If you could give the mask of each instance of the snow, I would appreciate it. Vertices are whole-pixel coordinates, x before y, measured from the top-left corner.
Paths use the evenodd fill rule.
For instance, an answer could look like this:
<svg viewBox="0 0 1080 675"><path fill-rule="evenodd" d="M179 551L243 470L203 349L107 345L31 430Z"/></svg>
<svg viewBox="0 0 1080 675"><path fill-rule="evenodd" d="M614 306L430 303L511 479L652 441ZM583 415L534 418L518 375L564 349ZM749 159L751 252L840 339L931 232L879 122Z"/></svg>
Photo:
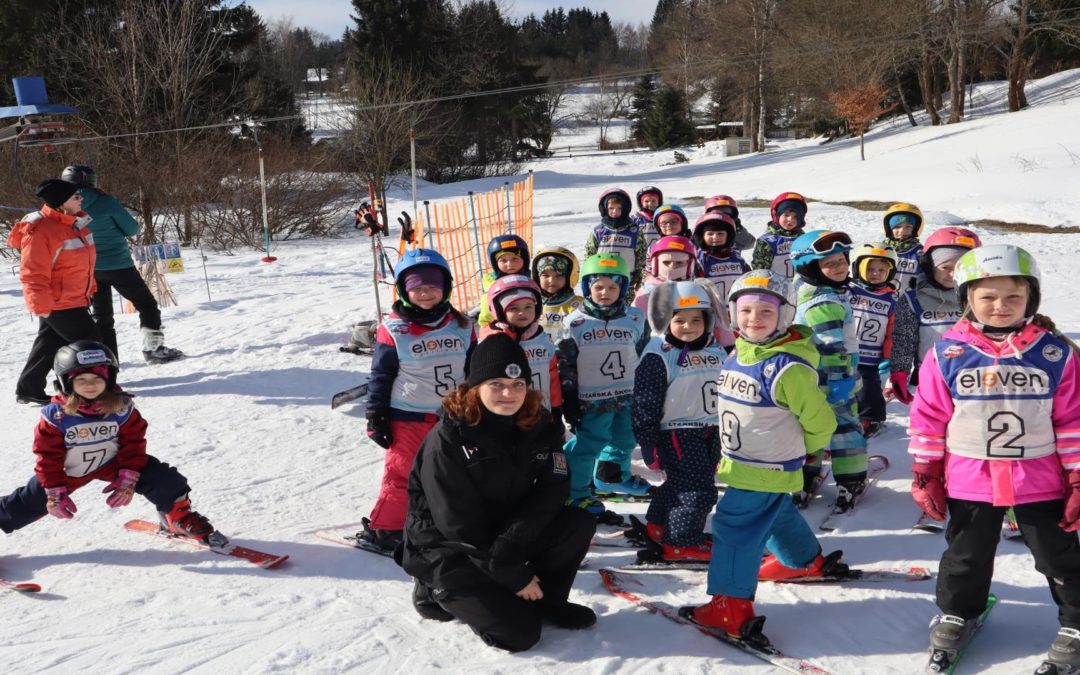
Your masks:
<svg viewBox="0 0 1080 675"><path fill-rule="evenodd" d="M5 593L0 652L7 671L38 672L406 672L772 672L754 659L613 597L601 587L596 568L630 562L632 551L594 548L571 596L598 611L596 628L577 633L548 628L535 650L514 656L485 647L465 626L420 620L410 606L410 582L392 561L317 539L318 530L354 531L378 494L383 452L366 439L360 406L329 410L329 396L360 381L369 359L339 352L353 322L375 316L368 244L350 229L336 239L274 243L275 264L262 264L259 251L236 256L207 253L208 300L198 250L184 250L187 272L169 276L181 306L164 309L167 343L188 353L183 361L150 367L139 359L136 315L117 315L123 384L138 395L137 404L149 423L149 451L189 477L195 507L240 544L291 555L289 564L272 571L122 530L128 518L154 518L153 508L139 497L125 509L109 510L96 483L73 495L80 512L72 522L46 518L1 540L0 575L11 580L33 579L45 588L38 598ZM981 218L1058 225L1080 225L1080 165L1068 152L1080 153L1080 70L1031 82L1032 109L1001 115L1002 84L978 86L971 119L958 125L910 128L899 122L882 124L867 136L867 162L858 161L857 141L790 142L765 155L723 158L714 145L687 149L690 163L670 166L671 152L536 162L536 245L562 244L580 251L603 187L655 184L697 216L703 196L719 192L766 199L791 189L821 200L906 200L922 206L931 232L937 226ZM910 583L759 587L758 611L768 616L766 631L781 649L839 673L912 673L922 668L935 582ZM888 455L893 465L848 524L820 538L826 551L841 548L855 565L925 565L936 570L944 538L909 531L918 513L909 495L905 407L893 403L886 432L871 442L871 452ZM1031 672L1056 632L1056 614L1045 583L1022 544L1001 542L993 588L1002 602L965 658L963 672ZM1078 234L1011 234L981 230L985 243L1016 242L1034 252L1043 271L1044 310L1075 338L1080 332L1080 309L1069 297ZM14 274L0 277L0 362L9 396L35 333ZM13 490L32 475L31 438L38 410L9 400L0 410L5 443L0 456L1 491ZM881 213L813 202L808 223L848 231L858 241L881 236ZM708 597L693 573L648 576L658 598L673 604L700 603ZM452 185L423 185L421 199L442 199L502 184L503 178ZM745 208L741 219L758 234L768 219L766 209ZM832 486L806 512L813 524L824 517ZM389 212L411 207L406 193L398 192ZM624 513L642 513L641 505L617 505Z"/></svg>

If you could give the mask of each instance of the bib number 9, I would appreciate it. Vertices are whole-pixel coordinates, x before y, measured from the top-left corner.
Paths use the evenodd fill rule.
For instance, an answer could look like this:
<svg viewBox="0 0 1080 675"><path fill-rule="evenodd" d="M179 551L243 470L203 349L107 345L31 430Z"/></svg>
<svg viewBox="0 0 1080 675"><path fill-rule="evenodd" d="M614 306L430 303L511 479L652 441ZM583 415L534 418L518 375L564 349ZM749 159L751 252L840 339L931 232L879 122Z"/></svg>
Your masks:
<svg viewBox="0 0 1080 675"><path fill-rule="evenodd" d="M721 414L720 419L721 440L724 447L731 452L737 452L741 449L740 422L736 414L731 411L726 410Z"/></svg>

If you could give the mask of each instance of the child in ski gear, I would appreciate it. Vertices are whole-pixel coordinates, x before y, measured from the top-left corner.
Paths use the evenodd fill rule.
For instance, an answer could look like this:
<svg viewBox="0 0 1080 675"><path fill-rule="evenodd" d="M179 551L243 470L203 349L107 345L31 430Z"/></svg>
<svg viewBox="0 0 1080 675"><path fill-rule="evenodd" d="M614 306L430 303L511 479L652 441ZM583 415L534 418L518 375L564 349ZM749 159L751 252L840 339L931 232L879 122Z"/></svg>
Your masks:
<svg viewBox="0 0 1080 675"><path fill-rule="evenodd" d="M901 293L909 289L919 271L921 258L923 253L923 246L919 239L923 228L923 216L919 208L913 204L897 203L889 207L884 214L883 221L886 239L885 243L897 252L898 259L896 279L896 285Z"/></svg>
<svg viewBox="0 0 1080 675"><path fill-rule="evenodd" d="M540 288L542 300L540 324L547 333L554 337L561 329L563 318L581 305L583 298L575 292L579 279L579 265L576 256L568 249L556 246L544 248L538 251L532 263L532 279Z"/></svg>
<svg viewBox="0 0 1080 675"><path fill-rule="evenodd" d="M487 301L489 312L495 317L494 321L480 328L480 341L496 333L506 334L521 345L528 358L532 374L532 387L542 394L544 407L551 411L553 418L562 425L562 397L554 345L551 338L538 324L541 296L540 288L525 275L507 275L496 280L487 291Z"/></svg>
<svg viewBox="0 0 1080 675"><path fill-rule="evenodd" d="M601 517L605 514L604 506L590 495L593 476L598 491L626 494L648 494L653 487L630 472L630 460L635 444L631 419L631 401L634 384L634 369L649 337L642 311L626 305L630 275L624 260L614 253L601 253L588 258L583 265L581 287L585 299L582 306L568 316L556 344L563 398L563 414L576 436L565 445L570 468L570 503Z"/></svg>
<svg viewBox="0 0 1080 675"><path fill-rule="evenodd" d="M921 363L926 355L941 338L961 317L961 305L956 293L953 277L953 268L957 260L965 253L981 245L978 235L971 230L957 227L948 227L937 230L928 238L920 262L920 272L910 287L902 291L896 308L893 335L893 348L889 366L889 388L896 399L906 405L912 402L910 387L917 384Z"/></svg>
<svg viewBox="0 0 1080 675"><path fill-rule="evenodd" d="M948 649L948 638L976 618L986 607L1002 520L1011 505L1037 568L1048 580L1066 641L1076 638L1080 623L1080 544L1075 533L1080 527L1080 364L1070 344L1031 322L1040 304L1040 274L1030 253L1011 245L988 245L966 252L956 261L953 275L964 317L949 329L921 363L919 384L911 410L909 451L914 457L913 499L932 517L941 521L949 514L946 535L948 546L940 561L936 601L944 617L931 631L931 648ZM1051 649L1048 659L1055 664L1080 667L1079 654Z"/></svg>
<svg viewBox="0 0 1080 675"><path fill-rule="evenodd" d="M659 207L654 211L653 226L645 229L646 246L648 250L662 237L672 236L691 237L687 216L681 207L674 205L667 204Z"/></svg>
<svg viewBox="0 0 1080 675"><path fill-rule="evenodd" d="M81 210L82 197L75 184L51 178L38 185L36 194L45 202L39 210L24 217L14 225L8 238L8 244L20 253L19 274L24 300L31 314L38 318L38 332L16 385L16 402L43 405L50 401L45 389L47 375L57 352L62 346L83 339L98 339L98 330L87 309L96 289L93 271L96 257L93 235L88 226L90 217Z"/></svg>
<svg viewBox="0 0 1080 675"><path fill-rule="evenodd" d="M357 536L391 551L400 541L407 503L406 488L409 470L423 439L435 424L442 399L464 381L469 353L476 339L470 321L449 303L453 277L444 257L432 249L417 248L406 252L395 266L395 281L398 297L385 321L378 328L372 362L366 413L368 437L387 451L379 496L369 518L362 519L365 528Z"/></svg>
<svg viewBox="0 0 1080 675"><path fill-rule="evenodd" d="M487 256L491 270L481 278L482 291L486 292L493 282L497 279L510 274L528 274L530 258L528 244L520 237L511 234L495 236L487 245ZM483 326L489 324L494 318L489 312L486 301L482 301L477 319L478 325Z"/></svg>
<svg viewBox="0 0 1080 675"><path fill-rule="evenodd" d="M628 292L625 299L627 303L631 302L642 281L643 271L647 261L647 250L646 239L641 227L630 219L630 199L628 194L620 189L611 189L602 193L599 203L599 210L601 214L601 223L593 228L586 242L584 253L587 258L599 253L613 253L619 256L626 264L630 277Z"/></svg>
<svg viewBox="0 0 1080 675"><path fill-rule="evenodd" d="M642 227L643 231L647 232L654 229L650 226L654 221L655 210L662 204L664 199L662 191L657 186L647 186L640 188L636 195L636 199L638 210L633 217L634 223Z"/></svg>
<svg viewBox="0 0 1080 675"><path fill-rule="evenodd" d="M732 246L739 251L754 248L757 239L742 225L736 200L728 195L715 195L705 200L705 214L714 213L720 213L730 216L736 225L736 233L734 237Z"/></svg>
<svg viewBox="0 0 1080 675"><path fill-rule="evenodd" d="M835 428L835 418L818 383L818 353L812 342L810 328L792 325L795 314L795 293L789 279L769 270L753 270L736 281L730 295L730 312L738 328L736 351L726 359L718 381L718 412L721 455L718 476L728 486L718 503L713 518L712 554L708 576L708 593L713 596L709 603L683 613L699 624L720 628L735 637L763 640L752 602L759 579L783 579L844 571L837 551L824 558L818 541L789 495L803 484L801 469L805 461L817 463Z"/></svg>
<svg viewBox="0 0 1080 675"><path fill-rule="evenodd" d="M897 271L897 253L889 247L865 243L856 249L852 256L853 277L849 296L858 342L858 371L862 380L862 388L856 397L863 434L868 438L881 430L886 418L885 402L879 368L885 368L887 377L893 342L892 333L898 295L891 283Z"/></svg>
<svg viewBox="0 0 1080 675"><path fill-rule="evenodd" d="M852 246L851 238L843 232L816 230L801 235L792 244L790 255L799 278L796 322L810 328L820 357L818 366L819 382L836 417L836 429L828 445L837 486L836 509L842 511L850 508L866 486L867 462L866 442L858 417L856 398L859 382L858 370L859 354L855 324L848 296L848 256ZM805 490L821 470L819 463L804 468Z"/></svg>
<svg viewBox="0 0 1080 675"><path fill-rule="evenodd" d="M694 242L697 248L698 261L705 277L713 282L722 298L727 298L728 292L735 280L751 269L734 245L736 237L736 225L733 218L723 213L707 213L697 220L694 229Z"/></svg>
<svg viewBox="0 0 1080 675"><path fill-rule="evenodd" d="M554 423L541 403L541 394L530 386L530 364L520 345L505 334L494 334L476 345L468 378L443 400L443 415L424 440L408 479L408 515L400 564L414 578L413 603L420 616L440 621L461 620L488 645L514 652L530 649L540 638L542 619L562 628L579 629L594 625L597 616L590 608L568 602L568 595L595 530L595 519L583 511L565 505L568 493L568 466L561 447L564 429Z"/></svg>
<svg viewBox="0 0 1080 675"><path fill-rule="evenodd" d="M712 549L703 529L717 496L715 476L720 450L715 411L716 382L727 353L713 337L715 314L712 297L705 287L710 282L701 280L660 283L649 297L648 318L654 334L643 354L635 372L632 411L633 431L647 466L665 471L665 482L656 489L646 515L647 531L662 534L652 556L667 561L690 559L708 560Z"/></svg>
<svg viewBox="0 0 1080 675"><path fill-rule="evenodd" d="M805 219L808 207L805 199L802 195L792 192L785 192L777 196L772 202L770 211L772 219L768 225L765 234L758 238L752 257L751 265L752 269L768 269L792 279L795 273L789 253L795 239L804 233Z"/></svg>
<svg viewBox="0 0 1080 675"><path fill-rule="evenodd" d="M132 399L117 384L118 363L108 348L99 342L84 340L60 347L52 364L58 394L44 407L34 433L33 451L37 458L33 476L25 486L0 499L0 529L9 534L49 514L60 519L72 519L78 511L71 496L75 491L94 480L106 481L107 504L113 509L128 505L135 494L142 495L157 508L162 529L172 534L192 538L217 546L227 543L206 518L191 509L187 479L174 468L146 452L146 422L134 406Z"/></svg>
<svg viewBox="0 0 1080 675"><path fill-rule="evenodd" d="M93 317L103 342L114 354L118 355L113 309L113 287L121 297L130 301L139 315L143 358L150 363L164 363L184 357L181 351L165 346L159 306L136 267L128 243L128 238L134 237L140 232L140 224L117 199L99 189L96 173L92 167L84 165L71 165L63 170L62 179L78 186L82 199L82 208L91 218L88 227L93 234L96 251L94 273L97 289L92 299Z"/></svg>
<svg viewBox="0 0 1080 675"><path fill-rule="evenodd" d="M656 285L671 281L691 280L697 276L698 271L694 245L690 240L680 236L664 236L653 244L649 252L648 266L641 289L637 293L632 304L643 312L647 311L649 295Z"/></svg>

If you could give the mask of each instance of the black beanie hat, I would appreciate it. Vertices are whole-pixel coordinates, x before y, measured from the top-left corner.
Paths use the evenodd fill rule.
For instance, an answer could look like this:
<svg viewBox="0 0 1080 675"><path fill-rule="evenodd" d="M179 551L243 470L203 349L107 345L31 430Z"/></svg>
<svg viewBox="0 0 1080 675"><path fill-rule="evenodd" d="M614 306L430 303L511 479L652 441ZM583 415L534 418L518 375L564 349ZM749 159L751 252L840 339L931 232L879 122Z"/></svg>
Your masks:
<svg viewBox="0 0 1080 675"><path fill-rule="evenodd" d="M475 387L487 380L497 378L522 378L531 385L531 371L526 354L520 345L510 337L503 333L494 333L480 342L474 349L470 357L470 367L467 379L468 387Z"/></svg>
<svg viewBox="0 0 1080 675"><path fill-rule="evenodd" d="M38 197L42 198L46 205L54 209L58 209L61 206L77 192L79 188L77 185L60 179L48 179L39 184L36 189L35 193Z"/></svg>

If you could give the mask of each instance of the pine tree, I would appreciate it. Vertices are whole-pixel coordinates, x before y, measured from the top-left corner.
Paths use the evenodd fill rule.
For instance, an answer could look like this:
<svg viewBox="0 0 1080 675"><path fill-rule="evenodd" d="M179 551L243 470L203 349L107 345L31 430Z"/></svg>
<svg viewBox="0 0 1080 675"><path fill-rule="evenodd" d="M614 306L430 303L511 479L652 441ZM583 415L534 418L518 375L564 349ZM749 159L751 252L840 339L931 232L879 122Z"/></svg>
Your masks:
<svg viewBox="0 0 1080 675"><path fill-rule="evenodd" d="M645 142L652 149L660 149L676 147L693 142L694 130L688 119L688 109L682 93L677 89L666 86L657 92L653 106L645 118L643 132Z"/></svg>
<svg viewBox="0 0 1080 675"><path fill-rule="evenodd" d="M656 94L656 83L653 75L647 74L638 79L635 84L630 105L632 122L631 133L632 138L638 141L645 141L645 136L644 130L646 117L654 105Z"/></svg>

